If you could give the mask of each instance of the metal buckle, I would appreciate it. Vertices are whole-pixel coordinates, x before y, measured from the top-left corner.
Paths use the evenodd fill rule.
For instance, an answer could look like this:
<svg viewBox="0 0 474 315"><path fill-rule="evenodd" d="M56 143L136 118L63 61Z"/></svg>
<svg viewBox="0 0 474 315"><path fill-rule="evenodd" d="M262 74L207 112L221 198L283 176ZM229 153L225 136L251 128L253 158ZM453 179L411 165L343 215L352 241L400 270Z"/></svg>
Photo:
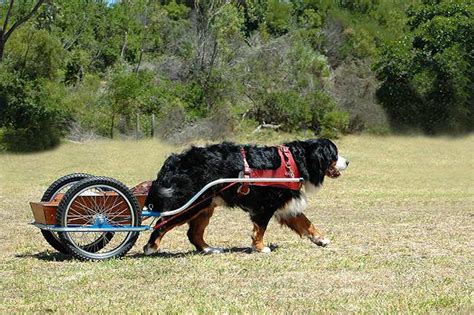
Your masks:
<svg viewBox="0 0 474 315"><path fill-rule="evenodd" d="M249 185L245 185L243 184L239 186L237 190L237 193L244 196L249 194L250 193L250 189ZM244 190L241 188L245 187Z"/></svg>

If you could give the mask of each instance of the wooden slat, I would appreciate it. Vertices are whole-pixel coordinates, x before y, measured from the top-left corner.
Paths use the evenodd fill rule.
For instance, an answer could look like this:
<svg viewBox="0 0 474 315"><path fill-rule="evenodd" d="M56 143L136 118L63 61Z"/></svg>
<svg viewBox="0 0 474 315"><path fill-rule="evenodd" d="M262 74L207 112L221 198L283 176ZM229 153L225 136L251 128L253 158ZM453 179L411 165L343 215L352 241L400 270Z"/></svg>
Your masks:
<svg viewBox="0 0 474 315"><path fill-rule="evenodd" d="M35 222L43 224L52 225L56 225L56 214L57 208L64 194L60 193L61 194L56 195L54 199L48 202L30 202L30 206L32 210ZM139 184L132 189L133 192L138 201L140 209L143 208L147 197L148 191L151 185L150 181ZM108 197L107 204L112 206L116 198L109 198L114 195L119 196L114 192L105 192L103 196L100 196L100 198ZM89 206L92 198L88 196L82 196L78 198L80 202L88 206ZM116 212L123 210L123 206L119 206L115 211ZM76 207L76 212L83 212L77 209L81 208ZM80 224L80 222L75 222L73 223Z"/></svg>

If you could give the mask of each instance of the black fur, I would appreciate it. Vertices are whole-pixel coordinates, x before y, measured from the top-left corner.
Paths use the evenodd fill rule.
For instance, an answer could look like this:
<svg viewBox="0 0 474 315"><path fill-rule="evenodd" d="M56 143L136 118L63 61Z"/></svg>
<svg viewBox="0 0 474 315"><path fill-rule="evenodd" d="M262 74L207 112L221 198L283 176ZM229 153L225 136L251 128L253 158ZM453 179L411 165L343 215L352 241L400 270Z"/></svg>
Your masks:
<svg viewBox="0 0 474 315"><path fill-rule="evenodd" d="M150 190L145 205L151 205L153 211L163 212L176 209L182 206L204 186L208 183L220 178L237 178L244 167L241 152L241 146L246 149L249 166L256 169L277 169L281 163L277 148L248 145L243 146L228 142L205 147L194 147L180 154L173 154L165 162ZM251 186L249 195L242 196L237 193L238 185L236 185L218 195L231 207L237 206L248 212L252 221L260 225L266 225L277 210L282 207L293 198L299 198L302 191L295 191L282 188ZM286 144L292 153L302 177L316 186L322 185L326 172L332 162L336 162L338 155L337 147L330 140L324 139L295 141ZM187 221L202 209L209 207L211 199L188 212L169 222L169 225ZM220 190L224 185L212 187L213 192ZM171 189L170 194L162 191L167 188Z"/></svg>

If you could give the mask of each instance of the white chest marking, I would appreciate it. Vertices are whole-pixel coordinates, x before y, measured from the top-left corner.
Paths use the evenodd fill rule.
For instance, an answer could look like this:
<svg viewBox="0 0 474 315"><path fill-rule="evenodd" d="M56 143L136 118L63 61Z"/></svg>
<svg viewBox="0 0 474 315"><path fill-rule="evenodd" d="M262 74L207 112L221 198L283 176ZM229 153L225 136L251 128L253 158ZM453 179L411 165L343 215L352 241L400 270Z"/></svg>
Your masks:
<svg viewBox="0 0 474 315"><path fill-rule="evenodd" d="M302 194L300 198L294 198L289 201L284 207L276 211L274 215L275 215L276 219L279 220L289 217L293 217L298 215L299 214L303 213L304 209L306 208L307 202L306 197Z"/></svg>

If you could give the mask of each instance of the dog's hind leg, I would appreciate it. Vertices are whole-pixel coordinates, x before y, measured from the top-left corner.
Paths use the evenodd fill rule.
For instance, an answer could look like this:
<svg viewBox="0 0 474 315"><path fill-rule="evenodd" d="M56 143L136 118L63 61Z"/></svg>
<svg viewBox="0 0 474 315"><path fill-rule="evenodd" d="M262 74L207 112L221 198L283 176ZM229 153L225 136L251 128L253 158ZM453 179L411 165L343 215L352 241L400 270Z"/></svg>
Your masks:
<svg viewBox="0 0 474 315"><path fill-rule="evenodd" d="M167 223L159 229L153 231L148 242L143 249L145 255L150 255L158 251L161 241L164 235L169 231L176 227L184 224L191 221L200 216L201 212L200 210L196 209L196 211L192 211L181 216L172 219ZM201 239L205 228L209 222L210 215L212 217L212 212L208 217L207 222L204 226L202 230ZM211 208L214 209L215 205ZM209 208L205 208L206 210Z"/></svg>
<svg viewBox="0 0 474 315"><path fill-rule="evenodd" d="M203 210L195 217L189 221L189 229L187 233L188 238L191 243L195 246L198 251L205 253L223 253L223 249L211 247L204 241L204 234L205 230L209 223L211 216L213 215L215 206L212 206Z"/></svg>
<svg viewBox="0 0 474 315"><path fill-rule="evenodd" d="M323 233L315 227L307 217L302 213L294 215L282 216L277 216L277 220L278 220L280 224L284 224L290 228L302 237L304 236L309 238L312 242L319 246L326 246L331 242L326 238L325 238Z"/></svg>
<svg viewBox="0 0 474 315"><path fill-rule="evenodd" d="M186 218L178 218L166 224L159 229L153 230L147 243L143 248L144 254L146 255L150 255L158 251L160 246L161 241L164 235L172 229L189 221L191 219L184 217ZM157 224L160 222L158 220Z"/></svg>
<svg viewBox="0 0 474 315"><path fill-rule="evenodd" d="M145 246L144 245L143 249L145 255L150 255L158 251L160 246L161 241L164 235L175 226L169 226L158 230L154 230L151 235L149 240Z"/></svg>

